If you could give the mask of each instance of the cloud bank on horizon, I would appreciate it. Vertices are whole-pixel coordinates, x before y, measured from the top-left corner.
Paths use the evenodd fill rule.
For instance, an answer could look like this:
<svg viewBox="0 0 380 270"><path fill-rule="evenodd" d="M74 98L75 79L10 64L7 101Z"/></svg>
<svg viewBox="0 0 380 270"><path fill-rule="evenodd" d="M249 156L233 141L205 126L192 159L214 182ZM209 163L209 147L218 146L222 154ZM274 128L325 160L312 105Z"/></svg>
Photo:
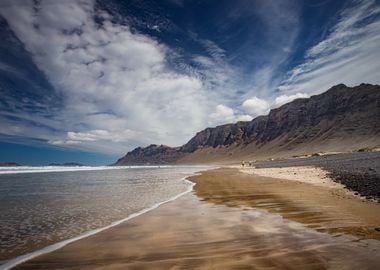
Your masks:
<svg viewBox="0 0 380 270"><path fill-rule="evenodd" d="M295 0L275 1L206 1L202 3L195 1L131 1L127 3L116 1L75 0L59 1L3 0L0 4L0 30L3 43L0 47L0 125L0 139L24 143L87 150L120 155L140 144L161 143L173 146L183 144L198 131L206 127L240 120L246 121L293 100L322 92L336 84L380 83L380 5L374 0L332 1L299 1Z"/></svg>

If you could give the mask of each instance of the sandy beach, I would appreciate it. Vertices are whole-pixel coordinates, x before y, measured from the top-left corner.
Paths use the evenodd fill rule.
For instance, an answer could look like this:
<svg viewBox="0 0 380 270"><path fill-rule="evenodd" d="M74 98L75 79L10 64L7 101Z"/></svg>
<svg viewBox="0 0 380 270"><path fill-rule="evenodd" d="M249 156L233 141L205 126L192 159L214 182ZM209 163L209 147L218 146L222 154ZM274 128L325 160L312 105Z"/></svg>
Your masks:
<svg viewBox="0 0 380 270"><path fill-rule="evenodd" d="M100 233L70 244L60 249L18 265L15 269L215 269L375 269L380 263L380 214L380 204L363 201L330 188L293 181L276 179L243 173L236 169L229 168L209 171L190 179L196 183L194 191L141 216Z"/></svg>
<svg viewBox="0 0 380 270"><path fill-rule="evenodd" d="M176 0L155 1L149 0L0 0L0 270L138 270L222 269L287 270L309 269L348 270L380 270L380 0L281 0L194 1Z"/></svg>

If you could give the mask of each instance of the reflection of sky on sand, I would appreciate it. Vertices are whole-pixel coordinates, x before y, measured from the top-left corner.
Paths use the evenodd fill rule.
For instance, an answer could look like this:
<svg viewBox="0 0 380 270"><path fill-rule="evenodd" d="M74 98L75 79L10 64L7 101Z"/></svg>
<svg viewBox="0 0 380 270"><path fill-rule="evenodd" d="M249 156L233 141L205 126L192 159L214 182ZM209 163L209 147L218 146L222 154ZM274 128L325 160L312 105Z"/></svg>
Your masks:
<svg viewBox="0 0 380 270"><path fill-rule="evenodd" d="M232 249L231 254L237 253L242 257L247 256L247 262L260 266L268 265L286 267L293 269L302 269L306 268L317 269L328 267L343 269L371 269L380 263L380 242L376 240L360 240L356 237L347 234L335 235L316 231L303 225L303 224L285 219L281 215L268 212L263 209L245 207L231 207L222 204L210 205L208 201L201 200L202 204L201 208L205 216L215 222L201 225L212 227L212 230L207 230L203 237L211 243L226 242L225 249Z"/></svg>
<svg viewBox="0 0 380 270"><path fill-rule="evenodd" d="M255 250L259 249L262 257L275 258L287 255L300 262L304 262L312 257L324 261L329 262L328 265L346 269L370 269L380 263L380 241L369 239L361 239L360 234L368 228L361 228L359 222L348 220L337 222L331 217L324 213L322 209L318 211L302 207L301 200L297 203L287 201L278 194L285 191L278 191L277 195L263 192L259 190L252 189L252 179L240 178L224 178L220 174L218 177L205 179L196 179L195 193L200 201L214 211L211 211L205 215L228 227L223 229L225 234L233 236L229 241L238 241L247 248ZM348 227L339 227L340 222L347 222ZM359 232L359 237L350 234ZM260 185L266 185L263 181Z"/></svg>
<svg viewBox="0 0 380 270"><path fill-rule="evenodd" d="M254 176L254 177L244 174L232 169L227 169L216 175L218 177L211 177L204 181L199 181L195 180L197 184L195 191L200 200L209 202L215 204L244 209L251 208L265 209L271 213L278 213L286 219L296 221L320 232L328 232L335 235L346 234L352 234L364 239L376 239L380 240L380 232L378 229L380 222L380 217L373 214L380 210L379 205L375 203L366 203L354 198L343 190L332 189L328 189L295 181L291 181ZM227 171L227 177L224 175Z"/></svg>

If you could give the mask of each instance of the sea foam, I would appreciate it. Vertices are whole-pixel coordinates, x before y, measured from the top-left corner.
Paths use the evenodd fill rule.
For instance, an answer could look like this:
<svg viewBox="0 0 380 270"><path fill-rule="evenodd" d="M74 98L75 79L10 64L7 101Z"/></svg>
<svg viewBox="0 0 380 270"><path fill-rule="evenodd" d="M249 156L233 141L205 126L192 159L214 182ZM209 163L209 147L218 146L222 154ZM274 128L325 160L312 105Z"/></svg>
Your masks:
<svg viewBox="0 0 380 270"><path fill-rule="evenodd" d="M136 169L159 168L168 168L173 166L167 165L163 166L22 166L4 167L0 167L0 174L8 174L29 173L33 173L56 172L60 172L79 171L83 171L106 170L129 169Z"/></svg>

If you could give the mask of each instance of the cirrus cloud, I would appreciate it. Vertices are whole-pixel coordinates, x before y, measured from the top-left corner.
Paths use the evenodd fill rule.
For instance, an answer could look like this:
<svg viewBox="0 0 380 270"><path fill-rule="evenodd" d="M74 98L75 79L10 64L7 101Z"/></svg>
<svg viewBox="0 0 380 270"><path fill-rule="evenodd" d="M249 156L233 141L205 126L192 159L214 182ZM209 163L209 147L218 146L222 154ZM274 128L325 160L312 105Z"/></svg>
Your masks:
<svg viewBox="0 0 380 270"><path fill-rule="evenodd" d="M305 92L313 94L322 92L334 85L342 83L352 86L363 82L376 84L380 83L380 78L377 73L380 68L380 6L376 0L355 0L347 3L347 7L340 11L337 19L329 31L328 35L313 46L307 50L304 61L289 71L288 71L286 79L281 82L278 87L281 92L290 94L300 92Z"/></svg>

